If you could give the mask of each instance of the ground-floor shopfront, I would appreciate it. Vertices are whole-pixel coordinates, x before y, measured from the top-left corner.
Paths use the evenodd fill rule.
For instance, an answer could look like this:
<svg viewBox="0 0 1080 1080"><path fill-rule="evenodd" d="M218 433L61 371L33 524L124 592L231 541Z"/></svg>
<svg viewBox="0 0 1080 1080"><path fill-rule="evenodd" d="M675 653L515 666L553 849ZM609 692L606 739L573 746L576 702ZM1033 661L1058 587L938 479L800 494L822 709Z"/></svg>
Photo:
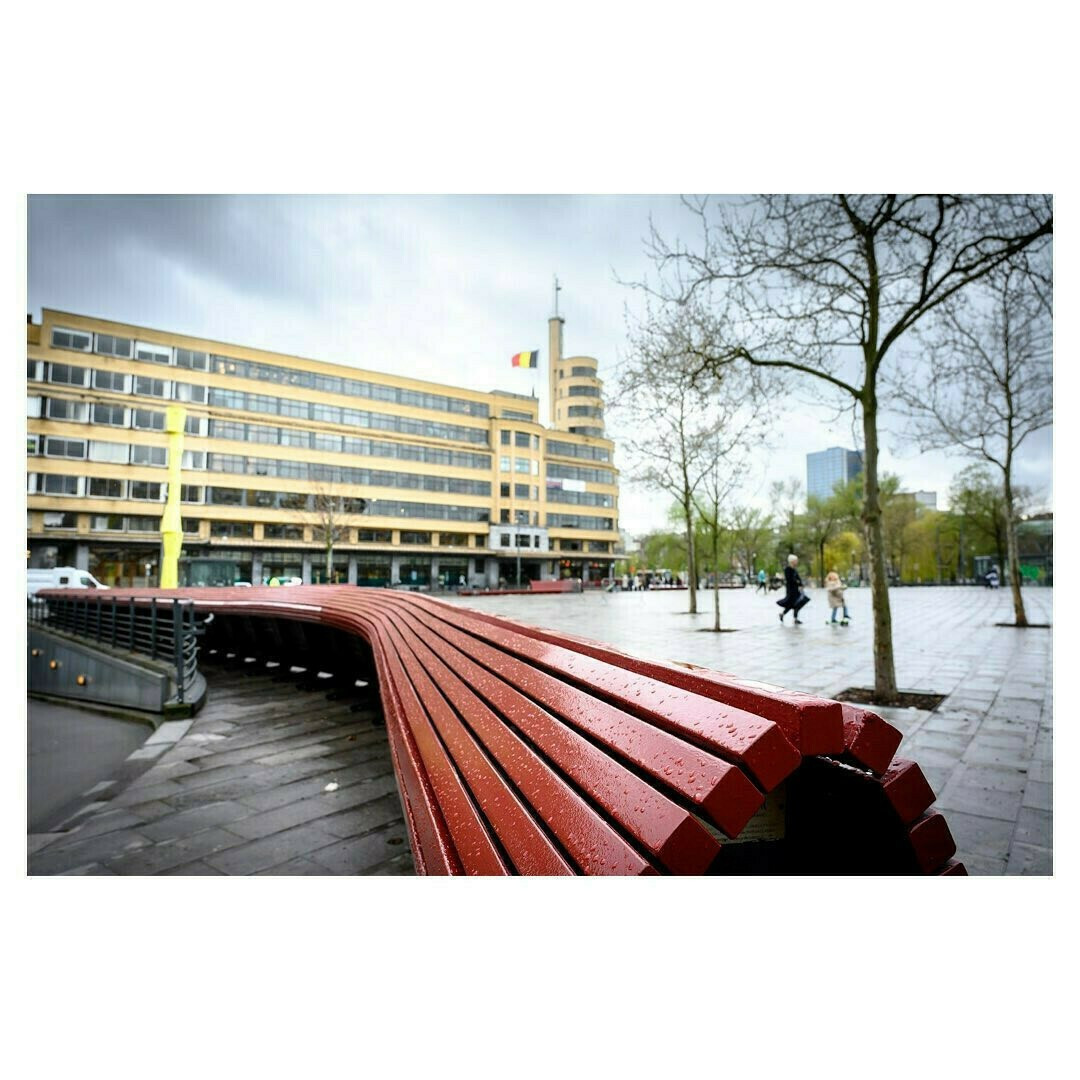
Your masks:
<svg viewBox="0 0 1080 1080"><path fill-rule="evenodd" d="M401 587L429 591L448 591L463 587L494 589L535 581L574 578L595 585L612 574L613 561L582 558L524 557L524 553L498 553L482 550L430 552L360 550L338 547L332 551L328 567L326 550L300 547L184 545L178 575L182 586L222 586L241 582L261 584L295 578L311 584L333 583L380 587ZM88 571L109 587L154 587L160 580L161 541L114 543L57 539L29 542L29 567L73 566Z"/></svg>

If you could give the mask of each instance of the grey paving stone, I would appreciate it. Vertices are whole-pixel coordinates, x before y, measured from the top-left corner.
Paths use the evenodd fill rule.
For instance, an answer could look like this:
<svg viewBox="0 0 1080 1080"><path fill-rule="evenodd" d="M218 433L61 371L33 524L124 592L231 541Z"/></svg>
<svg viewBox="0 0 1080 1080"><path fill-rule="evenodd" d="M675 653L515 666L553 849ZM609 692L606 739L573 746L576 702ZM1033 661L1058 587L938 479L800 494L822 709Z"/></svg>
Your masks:
<svg viewBox="0 0 1080 1080"><path fill-rule="evenodd" d="M1010 853L1005 873L1011 875L1040 876L1051 876L1053 872L1053 858L1052 853L1049 849L1019 843L1014 845Z"/></svg>
<svg viewBox="0 0 1080 1080"><path fill-rule="evenodd" d="M129 806L166 798L170 796L182 793L184 789L176 782L170 781L165 781L146 785L131 785L111 800L116 805Z"/></svg>
<svg viewBox="0 0 1080 1080"><path fill-rule="evenodd" d="M946 820L951 823L953 811L1014 822L1020 808L1022 797L1020 793L1003 792L979 788L966 788L956 784L955 778L950 780L937 800L937 808L945 812Z"/></svg>
<svg viewBox="0 0 1080 1080"><path fill-rule="evenodd" d="M161 876L227 876L201 860L197 860L163 871Z"/></svg>
<svg viewBox="0 0 1080 1080"><path fill-rule="evenodd" d="M240 838L220 828L211 828L192 835L160 843L126 856L112 860L107 864L119 875L151 875L160 874L176 867L200 860L211 854L223 852L228 848L243 842Z"/></svg>
<svg viewBox="0 0 1080 1080"><path fill-rule="evenodd" d="M320 743L287 751L275 753L257 759L259 764L270 765L288 764L313 758L329 756L333 753L333 748L325 744Z"/></svg>
<svg viewBox="0 0 1080 1080"><path fill-rule="evenodd" d="M416 869L413 857L409 851L381 864L370 871L370 876L415 876Z"/></svg>
<svg viewBox="0 0 1080 1080"><path fill-rule="evenodd" d="M325 866L310 859L301 857L258 872L258 876L332 876L332 872Z"/></svg>
<svg viewBox="0 0 1080 1080"><path fill-rule="evenodd" d="M207 828L233 824L252 813L251 809L238 802L230 801L219 801L160 817L151 822L141 826L141 832L155 842L187 836Z"/></svg>
<svg viewBox="0 0 1080 1080"><path fill-rule="evenodd" d="M1029 808L1052 812L1053 808L1053 793L1052 784L1029 780L1024 792L1022 806Z"/></svg>
<svg viewBox="0 0 1080 1080"><path fill-rule="evenodd" d="M1014 835L1014 842L1039 847L1052 848L1052 839L1053 827L1052 814L1045 811L1022 806L1017 819Z"/></svg>
<svg viewBox="0 0 1080 1080"><path fill-rule="evenodd" d="M162 723L144 745L148 746L160 744L175 744L192 726L193 721L189 719L177 721L167 721Z"/></svg>
<svg viewBox="0 0 1080 1080"><path fill-rule="evenodd" d="M144 821L152 821L164 815L175 812L175 808L168 803L160 800L153 800L145 803L136 803L127 808L133 814Z"/></svg>
<svg viewBox="0 0 1080 1080"><path fill-rule="evenodd" d="M1007 792L1015 794L1022 793L1028 782L1026 772L1020 769L993 765L969 764L965 762L960 764L952 775L951 780L956 785L967 788L976 788L994 791Z"/></svg>
<svg viewBox="0 0 1080 1080"><path fill-rule="evenodd" d="M127 809L119 808L111 810L104 810L94 815L81 824L75 832L67 834L59 835L73 841L76 837L84 840L91 837L121 830L134 829L142 830L145 823L143 818Z"/></svg>
<svg viewBox="0 0 1080 1080"><path fill-rule="evenodd" d="M404 827L397 825L361 836L347 838L311 854L310 858L326 867L335 874L366 874L398 853L399 846L407 844Z"/></svg>
<svg viewBox="0 0 1080 1080"><path fill-rule="evenodd" d="M958 859L964 864L969 876L1004 876L1008 861L1004 858L993 858L976 855L972 855Z"/></svg>
<svg viewBox="0 0 1080 1080"><path fill-rule="evenodd" d="M211 865L227 874L253 874L298 857L311 856L318 849L332 842L335 838L316 822L247 842L241 837L234 834L233 838L240 845L205 859Z"/></svg>
<svg viewBox="0 0 1080 1080"><path fill-rule="evenodd" d="M325 819L323 823L325 829L342 838L357 836L400 819L403 811L396 790L392 793L366 801L350 810Z"/></svg>
<svg viewBox="0 0 1080 1080"><path fill-rule="evenodd" d="M957 857L963 860L972 855L1005 860L1013 840L1014 822L958 812L946 812L945 817L957 846Z"/></svg>
<svg viewBox="0 0 1080 1080"><path fill-rule="evenodd" d="M150 841L133 828L89 837L83 839L74 833L70 839L56 842L29 859L30 874L48 874L59 873L78 865L99 861L107 862L114 857L130 851L150 846Z"/></svg>

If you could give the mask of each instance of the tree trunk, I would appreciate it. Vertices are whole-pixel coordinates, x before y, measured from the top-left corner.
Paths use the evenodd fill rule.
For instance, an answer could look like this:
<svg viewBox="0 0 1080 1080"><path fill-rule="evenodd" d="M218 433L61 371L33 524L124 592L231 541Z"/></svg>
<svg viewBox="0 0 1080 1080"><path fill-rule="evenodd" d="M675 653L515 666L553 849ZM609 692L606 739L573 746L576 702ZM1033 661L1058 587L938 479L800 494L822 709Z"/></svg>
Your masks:
<svg viewBox="0 0 1080 1080"><path fill-rule="evenodd" d="M332 564L333 546L332 541L328 541L326 549L326 583L332 583Z"/></svg>
<svg viewBox="0 0 1080 1080"><path fill-rule="evenodd" d="M720 616L719 589L719 535L718 528L714 531L714 544L713 553L714 575L714 631L719 632L721 628Z"/></svg>
<svg viewBox="0 0 1080 1080"><path fill-rule="evenodd" d="M881 703L895 699L897 690L891 632L891 618L878 479L878 442L876 426L876 400L872 389L868 389L862 398L865 452L864 469L865 487L862 517L866 528L874 626L874 642L875 698Z"/></svg>
<svg viewBox="0 0 1080 1080"><path fill-rule="evenodd" d="M684 505L686 524L688 562L689 614L697 614L697 571L691 503L687 500Z"/></svg>
<svg viewBox="0 0 1080 1080"><path fill-rule="evenodd" d="M1027 628L1028 624L1024 607L1021 589L1021 577L1011 481L1011 465L1007 463L1004 476L1006 533L1009 573L1012 591L1015 626Z"/></svg>

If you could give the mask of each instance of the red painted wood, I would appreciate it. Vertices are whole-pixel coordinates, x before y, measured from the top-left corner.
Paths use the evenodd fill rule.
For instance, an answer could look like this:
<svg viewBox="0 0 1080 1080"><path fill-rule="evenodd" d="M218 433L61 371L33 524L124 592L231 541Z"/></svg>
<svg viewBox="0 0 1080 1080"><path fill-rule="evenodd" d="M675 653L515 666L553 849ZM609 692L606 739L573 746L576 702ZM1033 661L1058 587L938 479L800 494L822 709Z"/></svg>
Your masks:
<svg viewBox="0 0 1080 1080"><path fill-rule="evenodd" d="M475 735L478 741L505 772L517 789L516 793L552 831L582 872L590 874L638 874L654 872L649 863L489 708L425 644L417 635L407 628L398 627L403 641ZM480 800L508 850L513 852L514 840L510 835L504 836L486 798ZM692 872L701 873L719 850L714 840L702 829L703 839L712 847L708 859L693 867ZM520 829L520 824L512 821L507 824L508 835ZM521 872L541 872L521 866Z"/></svg>
<svg viewBox="0 0 1080 1080"><path fill-rule="evenodd" d="M396 620L406 628L405 638L446 695L515 782L526 795L585 872L641 873L647 864L566 782L531 749L526 737L654 859L673 873L699 874L709 866L721 849L711 835L688 813L514 688L425 628L413 615L401 612Z"/></svg>
<svg viewBox="0 0 1080 1080"><path fill-rule="evenodd" d="M944 866L956 852L956 845L944 817L935 810L924 816L911 827L909 834L913 851L920 868L924 874L933 874Z"/></svg>
<svg viewBox="0 0 1080 1080"><path fill-rule="evenodd" d="M797 767L802 757L775 723L738 709L576 652L468 616L453 618L459 611L452 608L445 612L432 612L448 623L456 622L475 637L596 694L600 694L619 707L743 767L765 791L770 791Z"/></svg>
<svg viewBox="0 0 1080 1080"><path fill-rule="evenodd" d="M845 741L845 751L857 761L879 775L884 773L902 739L902 733L876 714L851 703L842 703Z"/></svg>
<svg viewBox="0 0 1080 1080"><path fill-rule="evenodd" d="M570 874L573 870L530 813L526 805L492 766L486 755L443 697L428 673L405 644L396 628L384 623L384 628L399 657L444 745L482 812L477 812L477 820L485 820L494 830L518 872L524 874L547 875ZM451 833L459 835L458 826L451 824ZM466 857L459 844L459 852L464 862Z"/></svg>
<svg viewBox="0 0 1080 1080"><path fill-rule="evenodd" d="M916 820L934 801L934 793L917 763L895 757L882 776L882 785L887 797L904 823L908 824Z"/></svg>
<svg viewBox="0 0 1080 1080"><path fill-rule="evenodd" d="M764 803L764 796L738 768L682 740L553 677L470 636L445 623L418 612L417 620L521 693L597 741L629 763L647 772L660 785L696 805L720 828L730 836L737 836L754 812Z"/></svg>
<svg viewBox="0 0 1080 1080"><path fill-rule="evenodd" d="M550 644L562 645L589 656L733 706L775 722L790 742L805 756L843 752L844 747L843 719L840 703L800 692L752 681L689 663L644 660L601 643L563 632L515 623L496 615L468 609L471 616L507 630L514 630ZM421 604L431 598L410 595L411 602Z"/></svg>

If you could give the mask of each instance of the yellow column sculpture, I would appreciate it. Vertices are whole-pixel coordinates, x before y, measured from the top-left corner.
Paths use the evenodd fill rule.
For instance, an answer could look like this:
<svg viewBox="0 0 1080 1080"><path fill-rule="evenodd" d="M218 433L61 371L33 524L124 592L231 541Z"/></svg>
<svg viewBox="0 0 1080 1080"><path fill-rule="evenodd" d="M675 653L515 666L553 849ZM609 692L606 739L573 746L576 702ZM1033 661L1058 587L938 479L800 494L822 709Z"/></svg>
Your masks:
<svg viewBox="0 0 1080 1080"><path fill-rule="evenodd" d="M181 503L180 497L185 411L181 406L169 406L166 410L166 431L168 435L168 489L165 507L161 521L162 545L162 558L160 572L160 587L165 588L176 588L178 584L178 561L182 544Z"/></svg>

